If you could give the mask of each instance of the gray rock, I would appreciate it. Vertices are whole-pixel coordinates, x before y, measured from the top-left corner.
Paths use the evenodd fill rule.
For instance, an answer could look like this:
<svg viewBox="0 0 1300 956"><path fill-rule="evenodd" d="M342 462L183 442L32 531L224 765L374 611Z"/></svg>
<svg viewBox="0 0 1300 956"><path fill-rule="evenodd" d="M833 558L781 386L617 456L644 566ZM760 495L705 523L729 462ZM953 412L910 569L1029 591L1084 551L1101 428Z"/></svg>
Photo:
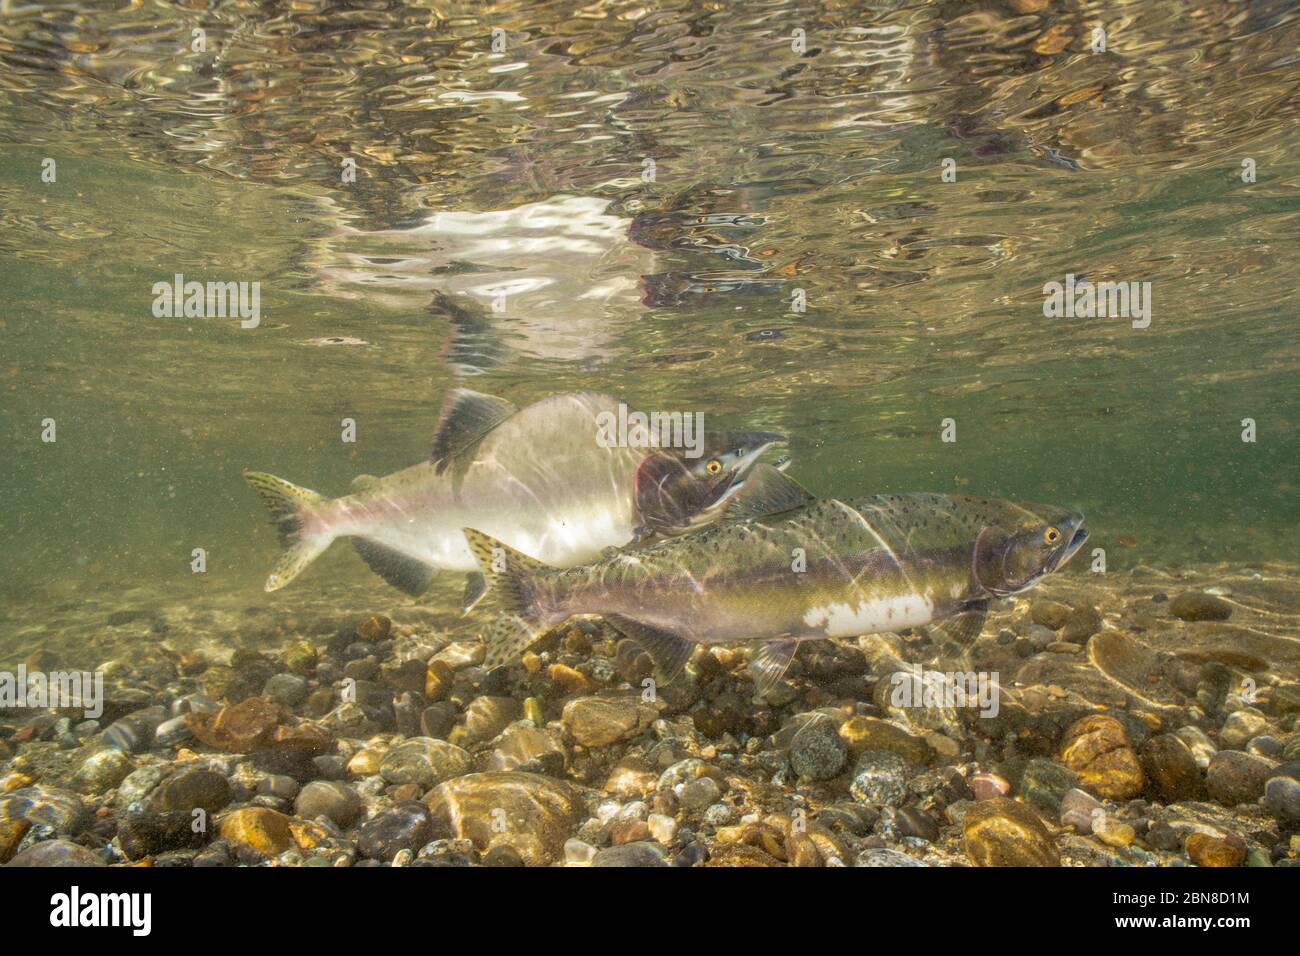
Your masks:
<svg viewBox="0 0 1300 956"><path fill-rule="evenodd" d="M833 720L819 715L803 724L791 742L789 757L791 768L799 777L815 781L827 780L839 775L847 759L847 747L839 735Z"/></svg>
<svg viewBox="0 0 1300 956"><path fill-rule="evenodd" d="M590 865L601 867L657 867L671 865L663 847L655 843L643 841L638 841L599 850Z"/></svg>
<svg viewBox="0 0 1300 956"><path fill-rule="evenodd" d="M267 680L263 691L263 695L291 709L298 706L307 698L309 691L309 686L306 678L290 673L281 673L273 676Z"/></svg>
<svg viewBox="0 0 1300 956"><path fill-rule="evenodd" d="M386 754L380 766L380 774L386 782L393 784L414 783L428 790L443 781L469 772L473 760L466 751L448 742L425 737L416 737L397 745Z"/></svg>
<svg viewBox="0 0 1300 956"><path fill-rule="evenodd" d="M361 799L351 787L344 783L333 781L314 781L304 786L298 795L295 804L295 813L300 817L307 819L314 819L319 816L324 816L345 829L358 818L362 808Z"/></svg>
<svg viewBox="0 0 1300 956"><path fill-rule="evenodd" d="M915 859L900 851L887 848L867 849L857 856L854 863L854 867L924 867L929 865L919 860Z"/></svg>
<svg viewBox="0 0 1300 956"><path fill-rule="evenodd" d="M89 755L69 780L71 787L81 792L91 794L103 793L113 789L129 775L133 768L132 760L128 753L114 748L108 748Z"/></svg>
<svg viewBox="0 0 1300 956"><path fill-rule="evenodd" d="M1271 760L1235 750L1221 750L1213 756L1206 773L1207 789L1212 800L1229 807L1245 803L1254 803L1263 795L1265 784L1275 766Z"/></svg>
<svg viewBox="0 0 1300 956"><path fill-rule="evenodd" d="M63 840L50 840L37 843L19 853L6 865L10 867L102 867L107 865L100 855L82 846Z"/></svg>
<svg viewBox="0 0 1300 956"><path fill-rule="evenodd" d="M852 772L853 776L849 791L855 799L866 804L899 806L907 796L907 761L900 755L892 751L873 749L867 749L861 753Z"/></svg>

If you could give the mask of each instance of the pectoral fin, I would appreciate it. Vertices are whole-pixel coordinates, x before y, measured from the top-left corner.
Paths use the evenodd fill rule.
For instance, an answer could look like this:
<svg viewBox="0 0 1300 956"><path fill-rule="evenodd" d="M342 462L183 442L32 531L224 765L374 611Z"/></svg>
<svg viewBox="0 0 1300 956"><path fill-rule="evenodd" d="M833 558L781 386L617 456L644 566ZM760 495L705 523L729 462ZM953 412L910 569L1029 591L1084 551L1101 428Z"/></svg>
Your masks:
<svg viewBox="0 0 1300 956"><path fill-rule="evenodd" d="M441 474L456 456L470 449L492 430L515 413L517 408L509 401L457 387L448 393L434 437L430 459L437 467L437 472Z"/></svg>
<svg viewBox="0 0 1300 956"><path fill-rule="evenodd" d="M745 520L783 513L812 503L816 498L797 482L776 468L765 463L755 465L739 490L732 496L722 514L724 520Z"/></svg>
<svg viewBox="0 0 1300 956"><path fill-rule="evenodd" d="M990 601L982 600L969 603L958 613L950 617L927 626L930 631L936 632L945 639L962 647L966 647L974 643L980 635L986 620Z"/></svg>
<svg viewBox="0 0 1300 956"><path fill-rule="evenodd" d="M642 647L654 662L658 683L665 685L680 676L693 652L695 645L678 635L617 614L605 616L606 621L619 631Z"/></svg>
<svg viewBox="0 0 1300 956"><path fill-rule="evenodd" d="M381 576L387 583L413 596L418 596L426 590L435 570L433 566L413 558L371 539L354 537L353 543L356 550L372 571Z"/></svg>
<svg viewBox="0 0 1300 956"><path fill-rule="evenodd" d="M798 641L792 638L782 638L777 640L757 642L751 654L749 668L754 679L756 688L756 694L761 697L766 695L781 682L797 650Z"/></svg>
<svg viewBox="0 0 1300 956"><path fill-rule="evenodd" d="M486 578L481 572L469 572L466 578L462 603L462 614L470 614L487 592Z"/></svg>

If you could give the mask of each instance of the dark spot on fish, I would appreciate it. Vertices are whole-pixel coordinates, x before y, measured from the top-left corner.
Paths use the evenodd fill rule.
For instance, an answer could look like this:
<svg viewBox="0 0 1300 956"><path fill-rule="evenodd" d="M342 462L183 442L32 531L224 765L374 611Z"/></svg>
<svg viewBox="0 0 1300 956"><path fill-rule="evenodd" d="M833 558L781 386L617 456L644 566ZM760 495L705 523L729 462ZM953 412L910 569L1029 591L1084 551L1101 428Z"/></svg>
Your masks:
<svg viewBox="0 0 1300 956"><path fill-rule="evenodd" d="M763 329L748 333L744 338L748 341L773 341L786 338L785 334L782 330L776 329Z"/></svg>

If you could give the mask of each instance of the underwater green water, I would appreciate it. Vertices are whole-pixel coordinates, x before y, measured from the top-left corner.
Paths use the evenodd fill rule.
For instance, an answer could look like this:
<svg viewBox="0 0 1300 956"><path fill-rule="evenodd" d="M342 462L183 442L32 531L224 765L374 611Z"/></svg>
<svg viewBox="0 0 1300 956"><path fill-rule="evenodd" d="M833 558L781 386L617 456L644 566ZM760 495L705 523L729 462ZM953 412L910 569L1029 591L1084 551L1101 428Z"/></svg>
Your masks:
<svg viewBox="0 0 1300 956"><path fill-rule="evenodd" d="M1056 502L1082 509L1111 566L1294 560L1299 521L1296 277L1300 171L1296 54L1300 12L1284 3L1014 3L855 4L297 4L294 12L224 2L204 11L149 4L22 5L0 20L0 421L6 448L0 473L0 587L9 608L142 587L192 603L218 592L260 602L275 538L240 471L261 468L332 496L359 473L385 474L425 457L444 390L458 383L523 404L565 390L606 390L643 409L703 412L708 425L787 432L792 474L819 495L934 490ZM1043 285L1067 277L1151 284L1150 327L1135 329L1126 317L1045 318ZM260 283L260 321L155 316L153 285L185 278ZM386 601L397 597L340 544L293 584L298 590L355 580ZM1108 28L1106 53L1088 49L1094 24ZM192 549L206 549L207 572L191 573ZM343 419L356 421L356 442L341 441ZM206 53L190 49L195 28L206 31Z"/></svg>

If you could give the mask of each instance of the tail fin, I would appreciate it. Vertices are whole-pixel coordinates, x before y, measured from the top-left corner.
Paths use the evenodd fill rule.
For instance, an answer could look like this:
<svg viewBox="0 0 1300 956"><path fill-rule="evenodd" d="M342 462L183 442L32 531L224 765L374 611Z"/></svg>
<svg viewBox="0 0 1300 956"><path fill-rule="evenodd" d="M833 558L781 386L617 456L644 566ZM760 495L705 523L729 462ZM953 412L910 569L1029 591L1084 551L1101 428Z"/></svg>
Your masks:
<svg viewBox="0 0 1300 956"><path fill-rule="evenodd" d="M333 535L324 533L308 533L305 519L312 508L326 500L323 496L266 473L246 471L242 475L257 493L270 512L272 522L276 527L283 549L266 581L265 590L269 592L282 588L291 581L333 541Z"/></svg>
<svg viewBox="0 0 1300 956"><path fill-rule="evenodd" d="M486 648L485 666L490 669L509 663L535 642L548 627L535 600L534 585L539 573L551 570L550 566L534 559L475 529L465 528L463 532L476 559L479 563L486 582L486 592L479 600L487 607L497 611L497 617L485 640Z"/></svg>

